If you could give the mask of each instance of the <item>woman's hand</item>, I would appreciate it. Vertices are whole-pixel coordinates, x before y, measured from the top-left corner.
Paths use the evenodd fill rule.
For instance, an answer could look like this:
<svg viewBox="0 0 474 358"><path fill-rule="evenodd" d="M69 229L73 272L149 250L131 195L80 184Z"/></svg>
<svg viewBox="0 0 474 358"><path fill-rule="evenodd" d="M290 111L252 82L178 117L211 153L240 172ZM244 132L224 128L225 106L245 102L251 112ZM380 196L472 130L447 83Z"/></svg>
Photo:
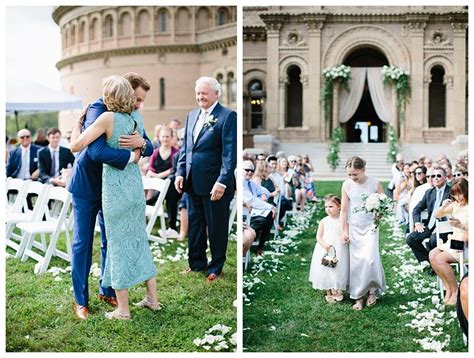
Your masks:
<svg viewBox="0 0 474 358"><path fill-rule="evenodd" d="M135 156L134 163L137 164L138 164L139 161L141 157L141 150L142 149L138 148L134 150Z"/></svg>
<svg viewBox="0 0 474 358"><path fill-rule="evenodd" d="M449 199L445 199L442 203L442 207L445 208L453 202Z"/></svg>
<svg viewBox="0 0 474 358"><path fill-rule="evenodd" d="M348 244L350 241L348 231L344 230L343 233L342 238L343 244Z"/></svg>

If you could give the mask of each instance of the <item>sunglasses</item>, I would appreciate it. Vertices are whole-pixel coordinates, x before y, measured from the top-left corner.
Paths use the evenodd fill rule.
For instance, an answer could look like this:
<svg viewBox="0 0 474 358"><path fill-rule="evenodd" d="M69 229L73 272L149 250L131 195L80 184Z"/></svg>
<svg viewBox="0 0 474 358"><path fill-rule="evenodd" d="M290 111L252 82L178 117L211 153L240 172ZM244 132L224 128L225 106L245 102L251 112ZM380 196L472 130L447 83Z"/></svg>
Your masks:
<svg viewBox="0 0 474 358"><path fill-rule="evenodd" d="M435 179L433 178L439 178L437 179L444 177L440 174L435 174L437 175L432 175L428 177Z"/></svg>
<svg viewBox="0 0 474 358"><path fill-rule="evenodd" d="M464 175L461 173L457 173L453 175L455 176L453 177L461 177Z"/></svg>
<svg viewBox="0 0 474 358"><path fill-rule="evenodd" d="M29 135L25 135L23 136L18 137L21 139L28 138L32 137Z"/></svg>
<svg viewBox="0 0 474 358"><path fill-rule="evenodd" d="M245 171L250 173L254 173L256 171L253 169L244 169Z"/></svg>
<svg viewBox="0 0 474 358"><path fill-rule="evenodd" d="M415 172L415 175L420 175L424 173L421 171L417 172Z"/></svg>

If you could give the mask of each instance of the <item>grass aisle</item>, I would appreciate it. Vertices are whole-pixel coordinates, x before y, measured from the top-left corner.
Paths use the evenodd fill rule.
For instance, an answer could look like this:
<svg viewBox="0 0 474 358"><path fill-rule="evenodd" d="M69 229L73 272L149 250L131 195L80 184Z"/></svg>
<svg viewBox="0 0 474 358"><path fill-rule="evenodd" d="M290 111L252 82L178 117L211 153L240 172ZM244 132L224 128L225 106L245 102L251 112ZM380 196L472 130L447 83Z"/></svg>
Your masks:
<svg viewBox="0 0 474 358"><path fill-rule="evenodd" d="M308 280L309 268L314 247L317 224L324 215L322 205L318 205L317 209L312 218L303 219L309 227L292 240L294 247L289 249L283 256L277 256L282 263L277 263L280 269L271 271L271 277L266 271L254 276L251 271L246 274L244 285L248 287L246 293L248 301L244 308L244 351L314 351L319 352L404 351L442 350L449 351L467 351L456 319L452 317L455 309L447 309L445 313L442 306L431 303L433 295L436 304L435 277L425 278L418 269L417 265L401 243L393 241L386 231L381 233L381 241L382 259L389 288L386 294L380 298L376 306L357 312L351 308L353 303L346 295L342 303L331 305L327 304L324 298L325 292L314 290ZM340 193L341 182L318 182L318 196L322 197L328 193ZM266 266L260 262L256 262L253 268ZM271 260L269 255L266 260L274 265L275 259ZM416 343L414 339L426 339Z"/></svg>
<svg viewBox="0 0 474 358"><path fill-rule="evenodd" d="M210 350L234 350L229 338L236 330L236 310L234 303L236 296L236 240L229 240L224 278L211 283L206 283L204 274L194 273L182 276L179 272L188 267L184 243L172 242L153 250L158 272L157 281L159 299L164 305L164 309L158 312L131 307L132 321L109 321L104 317L104 313L111 310L109 306L97 300L98 278L92 275L89 279L90 303L91 314L88 320L81 322L76 319L72 311L73 296L70 272L59 273L56 277L50 271L39 277L33 273L35 261L31 259L25 262L12 258L6 259L6 350L10 352L27 351L75 351L108 352L205 351L205 348L197 347L193 340L205 337L206 331L215 325L220 324L231 327L220 348L216 348L219 339L213 344L207 344ZM131 289L129 293L131 303L140 301L145 293L145 287L140 285ZM100 263L99 236L95 240L93 263ZM64 269L68 266L66 262L55 258L50 266ZM219 334L216 330L213 335ZM10 254L14 251L7 250Z"/></svg>

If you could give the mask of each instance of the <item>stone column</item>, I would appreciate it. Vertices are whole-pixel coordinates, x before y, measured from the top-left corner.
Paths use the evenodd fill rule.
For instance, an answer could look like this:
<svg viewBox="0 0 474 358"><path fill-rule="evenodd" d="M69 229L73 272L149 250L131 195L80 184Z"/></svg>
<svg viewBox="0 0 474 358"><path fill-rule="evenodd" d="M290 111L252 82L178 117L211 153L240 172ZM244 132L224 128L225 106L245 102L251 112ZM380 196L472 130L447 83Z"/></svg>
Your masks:
<svg viewBox="0 0 474 358"><path fill-rule="evenodd" d="M312 115L310 111L310 103L312 99L311 93L309 89L308 78L310 77L306 74L300 76L300 81L302 85L302 102L303 100L302 109L302 122L301 129L308 130Z"/></svg>
<svg viewBox="0 0 474 358"><path fill-rule="evenodd" d="M279 126L279 102L283 102L286 98L284 96L279 98L279 41L281 24L279 20L280 19L266 18L264 20L266 25L267 37L267 72L266 76L267 82L267 92L266 115L266 124L267 134L277 135L277 129L281 124Z"/></svg>
<svg viewBox="0 0 474 358"><path fill-rule="evenodd" d="M317 141L325 141L325 134L326 124L322 114L320 98L321 88L321 75L322 71L321 66L321 34L325 19L325 15L318 15L306 15L303 19L308 30L309 65L308 76L308 92L310 93L310 97L305 108L307 108L307 115L305 111L306 120L304 120L304 125L308 126L310 130L314 130Z"/></svg>
<svg viewBox="0 0 474 358"><path fill-rule="evenodd" d="M453 59L454 69L452 85L453 96L452 101L452 106L453 110L449 113L452 118L448 118L447 125L451 124L454 131L455 136L466 133L466 69L466 38L467 18L462 22L463 19L453 19L452 25L454 37L453 42L454 51L453 52ZM446 88L448 92L448 84Z"/></svg>
<svg viewBox="0 0 474 358"><path fill-rule="evenodd" d="M424 94L423 103L424 108L423 125L423 129L429 129L429 87L432 80L431 78L432 78L431 74L424 76L423 87Z"/></svg>
<svg viewBox="0 0 474 358"><path fill-rule="evenodd" d="M170 16L169 19L169 27L170 39L170 43L175 43L175 36L176 28L175 17L176 7L169 7Z"/></svg>
<svg viewBox="0 0 474 358"><path fill-rule="evenodd" d="M408 126L401 125L405 130L401 132L401 138L412 142L423 142L423 137L422 133L424 119L427 114L423 112L423 86L422 86L424 74L424 30L429 16L423 15L408 15L407 18L410 31L411 49L411 83L412 91L410 103L405 116L404 122L409 123ZM399 64L393 64L397 66Z"/></svg>
<svg viewBox="0 0 474 358"><path fill-rule="evenodd" d="M285 73L285 75L282 75L279 79L279 83L278 96L280 99L278 105L278 130L284 130L285 128L285 119L287 114L286 101L286 90L289 80L288 81L288 77ZM268 97L268 91L267 93L267 99ZM268 112L268 107L266 107L266 108Z"/></svg>
<svg viewBox="0 0 474 358"><path fill-rule="evenodd" d="M446 119L445 128L454 130L454 137L460 134L464 134L463 130L464 128L464 120L461 120L465 117L457 117L457 113L456 104L452 102L457 99L453 95L454 83L453 76L445 75L443 81L444 86L445 84L445 91L446 95L445 102L446 100L445 117ZM464 109L464 101L458 105Z"/></svg>

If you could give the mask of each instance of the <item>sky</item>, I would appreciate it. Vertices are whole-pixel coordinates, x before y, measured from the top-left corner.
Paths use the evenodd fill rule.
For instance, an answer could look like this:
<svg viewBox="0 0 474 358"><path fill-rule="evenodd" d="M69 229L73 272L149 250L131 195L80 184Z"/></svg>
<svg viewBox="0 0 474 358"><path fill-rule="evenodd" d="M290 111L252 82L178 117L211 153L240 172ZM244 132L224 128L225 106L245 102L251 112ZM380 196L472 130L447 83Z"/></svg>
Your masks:
<svg viewBox="0 0 474 358"><path fill-rule="evenodd" d="M9 6L5 8L6 18L6 22L5 26L6 34L5 45L6 61L5 65L7 84L9 79L16 78L27 81L40 83L52 89L61 89L59 73L55 66L57 62L61 59L61 42L60 29L54 22L51 15L53 10L53 6Z"/></svg>

